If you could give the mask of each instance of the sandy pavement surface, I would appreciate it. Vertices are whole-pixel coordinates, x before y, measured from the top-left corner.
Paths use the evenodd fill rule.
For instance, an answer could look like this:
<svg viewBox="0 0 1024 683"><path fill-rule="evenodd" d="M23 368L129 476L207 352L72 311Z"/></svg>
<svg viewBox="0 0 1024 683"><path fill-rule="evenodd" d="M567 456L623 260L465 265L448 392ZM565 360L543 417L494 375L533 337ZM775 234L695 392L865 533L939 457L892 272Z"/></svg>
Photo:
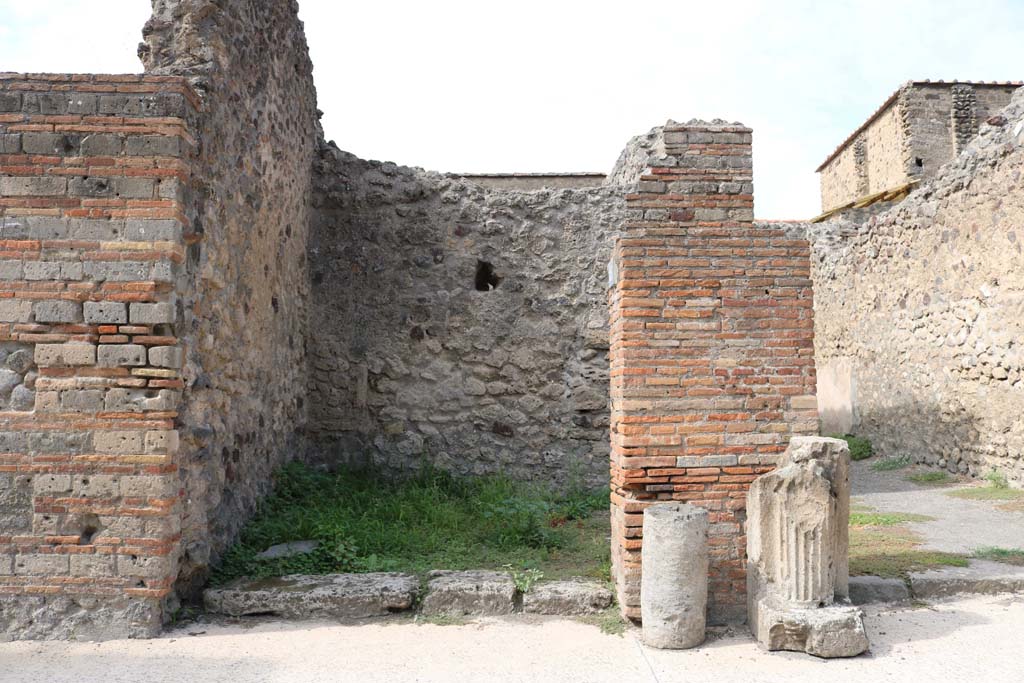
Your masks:
<svg viewBox="0 0 1024 683"><path fill-rule="evenodd" d="M868 608L867 624L872 643L870 652L855 659L826 661L796 653L763 653L745 633L725 634L691 651L659 651L642 647L636 628L621 636L604 634L594 626L570 620L517 617L481 620L463 625L421 624L407 619L357 624L264 622L255 624L193 623L156 639L97 643L21 642L0 644L0 682L141 683L209 681L294 683L347 681L358 682L444 682L519 681L531 683L611 682L764 683L775 681L890 681L939 683L945 681L1024 681L1024 596L999 595L965 598L917 608Z"/></svg>

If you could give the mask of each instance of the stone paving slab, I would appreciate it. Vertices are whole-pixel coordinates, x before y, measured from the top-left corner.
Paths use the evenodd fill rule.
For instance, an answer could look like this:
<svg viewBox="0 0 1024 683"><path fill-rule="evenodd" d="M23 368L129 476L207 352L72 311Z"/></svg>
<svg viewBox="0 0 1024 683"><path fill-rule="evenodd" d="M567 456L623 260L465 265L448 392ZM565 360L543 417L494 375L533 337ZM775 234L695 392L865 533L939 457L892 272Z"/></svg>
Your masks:
<svg viewBox="0 0 1024 683"><path fill-rule="evenodd" d="M923 600L948 597L960 594L994 594L1010 592L1024 592L1024 568L991 561L974 560L966 567L946 567L925 572L910 573L910 589L915 597Z"/></svg>
<svg viewBox="0 0 1024 683"><path fill-rule="evenodd" d="M253 580L239 579L221 588L208 589L204 593L204 604L209 611L230 616L269 614L288 619L304 619L329 617L344 618L361 618L387 615L393 612L409 609L414 605L419 589L419 580L414 575L395 573L369 573L365 574L296 575Z"/></svg>
<svg viewBox="0 0 1024 683"><path fill-rule="evenodd" d="M516 587L511 576L504 572L471 570L467 571L455 571L438 570L429 572L427 590L422 603L421 612L429 616L475 616L512 614L515 610Z"/></svg>
<svg viewBox="0 0 1024 683"><path fill-rule="evenodd" d="M610 590L598 582L578 580L540 582L523 595L523 612L550 615L584 615L598 613L611 606L613 598Z"/></svg>
<svg viewBox="0 0 1024 683"><path fill-rule="evenodd" d="M910 589L906 582L901 579L872 576L854 576L849 578L849 593L850 601L856 605L861 605L877 603L895 603L907 601L911 599Z"/></svg>

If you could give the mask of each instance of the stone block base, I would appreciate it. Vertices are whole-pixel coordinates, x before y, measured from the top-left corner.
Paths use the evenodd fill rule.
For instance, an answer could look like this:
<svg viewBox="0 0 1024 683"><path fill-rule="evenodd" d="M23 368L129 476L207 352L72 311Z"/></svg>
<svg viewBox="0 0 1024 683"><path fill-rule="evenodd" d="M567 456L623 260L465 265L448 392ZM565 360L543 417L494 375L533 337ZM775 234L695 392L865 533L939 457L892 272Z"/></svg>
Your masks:
<svg viewBox="0 0 1024 683"><path fill-rule="evenodd" d="M784 650L804 652L823 658L852 657L860 654L868 649L869 644L863 622L863 613L858 607L835 605L818 608L776 608L762 601L757 611L756 623L750 624L753 633L761 646L769 650Z"/></svg>
<svg viewBox="0 0 1024 683"><path fill-rule="evenodd" d="M127 597L63 595L22 595L0 596L0 641L25 640L105 640L131 638L149 638L157 636L161 629L164 613L159 600Z"/></svg>

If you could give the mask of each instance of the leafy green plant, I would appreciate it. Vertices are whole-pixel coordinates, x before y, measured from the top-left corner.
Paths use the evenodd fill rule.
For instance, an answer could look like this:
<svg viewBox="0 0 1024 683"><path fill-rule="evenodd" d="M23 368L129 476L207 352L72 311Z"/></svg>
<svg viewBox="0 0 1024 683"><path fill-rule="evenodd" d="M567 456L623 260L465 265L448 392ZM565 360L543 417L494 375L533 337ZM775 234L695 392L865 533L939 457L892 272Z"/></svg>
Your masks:
<svg viewBox="0 0 1024 683"><path fill-rule="evenodd" d="M1009 484L1006 475L994 469L983 477L991 484L992 487L1000 489L1005 489L1009 488Z"/></svg>
<svg viewBox="0 0 1024 683"><path fill-rule="evenodd" d="M506 564L502 567L511 574L514 583L518 591L522 593L527 593L532 589L533 585L544 577L543 571L533 568L526 568L522 570L514 569L512 564Z"/></svg>
<svg viewBox="0 0 1024 683"><path fill-rule="evenodd" d="M833 435L833 438L841 439L847 442L849 448L851 460L858 461L870 458L873 454L873 448L871 442L866 438L856 436L852 434L846 434L844 435Z"/></svg>

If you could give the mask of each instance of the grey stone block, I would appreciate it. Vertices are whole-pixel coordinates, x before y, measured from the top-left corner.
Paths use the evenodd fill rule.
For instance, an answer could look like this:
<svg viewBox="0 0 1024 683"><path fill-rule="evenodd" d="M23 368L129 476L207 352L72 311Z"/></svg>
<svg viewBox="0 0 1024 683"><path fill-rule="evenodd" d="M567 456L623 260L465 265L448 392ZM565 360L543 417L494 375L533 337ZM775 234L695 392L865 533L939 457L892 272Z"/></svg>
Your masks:
<svg viewBox="0 0 1024 683"><path fill-rule="evenodd" d="M66 96L67 100L67 113L72 114L80 114L89 115L97 113L98 107L98 95L90 93L72 93Z"/></svg>
<svg viewBox="0 0 1024 683"><path fill-rule="evenodd" d="M61 262L43 261L26 261L24 264L24 278L27 280L39 281L44 280L57 280L60 278Z"/></svg>
<svg viewBox="0 0 1024 683"><path fill-rule="evenodd" d="M182 153L182 139L176 136L164 135L146 135L142 136L132 136L126 139L125 154L132 156L164 156L179 157Z"/></svg>
<svg viewBox="0 0 1024 683"><path fill-rule="evenodd" d="M97 412L103 409L104 401L104 392L101 390L79 390L67 390L60 392L61 405L61 409L67 412L74 412L78 413L87 412Z"/></svg>
<svg viewBox="0 0 1024 683"><path fill-rule="evenodd" d="M886 578L874 576L856 576L849 579L849 595L851 602L855 605L861 605L875 603L887 603L907 601L911 598L910 590L905 582L900 579Z"/></svg>
<svg viewBox="0 0 1024 683"><path fill-rule="evenodd" d="M271 546L254 557L259 560L269 560L283 558L312 553L319 545L319 541L313 540L306 540L283 543Z"/></svg>
<svg viewBox="0 0 1024 683"><path fill-rule="evenodd" d="M22 94L18 92L0 92L0 112L19 112L22 108Z"/></svg>
<svg viewBox="0 0 1024 683"><path fill-rule="evenodd" d="M234 616L269 613L285 619L334 618L361 618L386 615L398 611L409 609L413 606L419 587L419 580L413 575L394 573L370 573L366 574L338 574L318 576L295 575L257 580L238 580L218 589L209 589L204 592L205 607L212 612Z"/></svg>
<svg viewBox="0 0 1024 683"><path fill-rule="evenodd" d="M40 366L60 366L65 365L69 366L90 365L96 364L96 345L84 343L67 343L65 344L37 344L35 348L35 363Z"/></svg>
<svg viewBox="0 0 1024 683"><path fill-rule="evenodd" d="M67 186L66 178L47 176L15 176L13 177L0 177L0 195L13 196L53 196L66 194Z"/></svg>
<svg viewBox="0 0 1024 683"><path fill-rule="evenodd" d="M148 325L173 323L176 317L174 304L169 302L161 302L157 303L131 303L129 311L129 319L132 324Z"/></svg>
<svg viewBox="0 0 1024 683"><path fill-rule="evenodd" d="M83 306L85 322L95 324L126 324L128 320L126 303L102 301L104 302L85 302Z"/></svg>
<svg viewBox="0 0 1024 683"><path fill-rule="evenodd" d="M428 576L428 588L422 604L422 613L426 615L446 615L453 616L476 615L498 615L513 613L516 588L511 576L505 572L483 571L432 571Z"/></svg>
<svg viewBox="0 0 1024 683"><path fill-rule="evenodd" d="M105 398L105 409L109 411L126 412L167 411L174 410L177 404L178 396L177 392L162 389L154 393L152 390L115 388L107 391Z"/></svg>
<svg viewBox="0 0 1024 683"><path fill-rule="evenodd" d="M93 436L94 448L98 453L119 454L133 454L143 452L143 446L144 432L138 431L96 431Z"/></svg>
<svg viewBox="0 0 1024 683"><path fill-rule="evenodd" d="M5 154L17 154L21 152L21 134L11 134L5 133L0 135L0 153Z"/></svg>
<svg viewBox="0 0 1024 683"><path fill-rule="evenodd" d="M124 232L124 239L132 241L175 241L181 238L182 226L178 221L166 219L153 220L139 219L132 219L127 221Z"/></svg>
<svg viewBox="0 0 1024 683"><path fill-rule="evenodd" d="M124 221L104 219L74 219L68 223L68 234L75 239L107 241L117 240L122 235L124 228Z"/></svg>
<svg viewBox="0 0 1024 683"><path fill-rule="evenodd" d="M580 615L593 614L607 609L612 603L613 597L611 591L603 585L594 581L578 580L539 582L523 595L523 612L553 615Z"/></svg>
<svg viewBox="0 0 1024 683"><path fill-rule="evenodd" d="M167 346L163 347L151 347L149 350L149 364L157 367L172 368L177 369L182 367L183 361L183 352L180 347L172 346Z"/></svg>
<svg viewBox="0 0 1024 683"><path fill-rule="evenodd" d="M66 575L69 571L69 556L64 554L20 554L15 557L14 568L15 575L24 575L33 576L46 575L50 576L57 575Z"/></svg>
<svg viewBox="0 0 1024 683"><path fill-rule="evenodd" d="M23 133L21 141L23 152L27 154L52 155L77 155L80 151L80 140L78 136L55 133L37 132L39 133Z"/></svg>
<svg viewBox="0 0 1024 683"><path fill-rule="evenodd" d="M28 322L32 314L32 301L21 300L4 299L0 301L0 322Z"/></svg>
<svg viewBox="0 0 1024 683"><path fill-rule="evenodd" d="M78 302L63 300L46 300L35 302L33 306L34 315L36 322L47 323L73 323L82 321L82 306Z"/></svg>
<svg viewBox="0 0 1024 683"><path fill-rule="evenodd" d="M142 366L147 365L147 350L145 346L133 344L102 344L97 347L97 365L103 367Z"/></svg>
<svg viewBox="0 0 1024 683"><path fill-rule="evenodd" d="M115 575L115 570L116 564L114 555L78 554L74 554L70 556L70 573L72 576L85 577L111 577Z"/></svg>
<svg viewBox="0 0 1024 683"><path fill-rule="evenodd" d="M124 261L115 262L99 261L84 262L84 273L88 278L100 281L111 281L120 282L150 279L154 265L148 262Z"/></svg>
<svg viewBox="0 0 1024 683"><path fill-rule="evenodd" d="M152 178L91 176L72 178L68 184L68 194L72 196L95 197L115 197L133 199L150 199L154 197L155 189L155 182Z"/></svg>
<svg viewBox="0 0 1024 683"><path fill-rule="evenodd" d="M120 135L96 133L83 138L81 142L81 154L84 156L120 156L124 143L124 137Z"/></svg>
<svg viewBox="0 0 1024 683"><path fill-rule="evenodd" d="M64 239L68 234L68 220L56 217L44 216L31 216L24 219L27 229L26 236L33 239Z"/></svg>
<svg viewBox="0 0 1024 683"><path fill-rule="evenodd" d="M23 276L23 262L19 260L0 260L0 280L20 280Z"/></svg>

